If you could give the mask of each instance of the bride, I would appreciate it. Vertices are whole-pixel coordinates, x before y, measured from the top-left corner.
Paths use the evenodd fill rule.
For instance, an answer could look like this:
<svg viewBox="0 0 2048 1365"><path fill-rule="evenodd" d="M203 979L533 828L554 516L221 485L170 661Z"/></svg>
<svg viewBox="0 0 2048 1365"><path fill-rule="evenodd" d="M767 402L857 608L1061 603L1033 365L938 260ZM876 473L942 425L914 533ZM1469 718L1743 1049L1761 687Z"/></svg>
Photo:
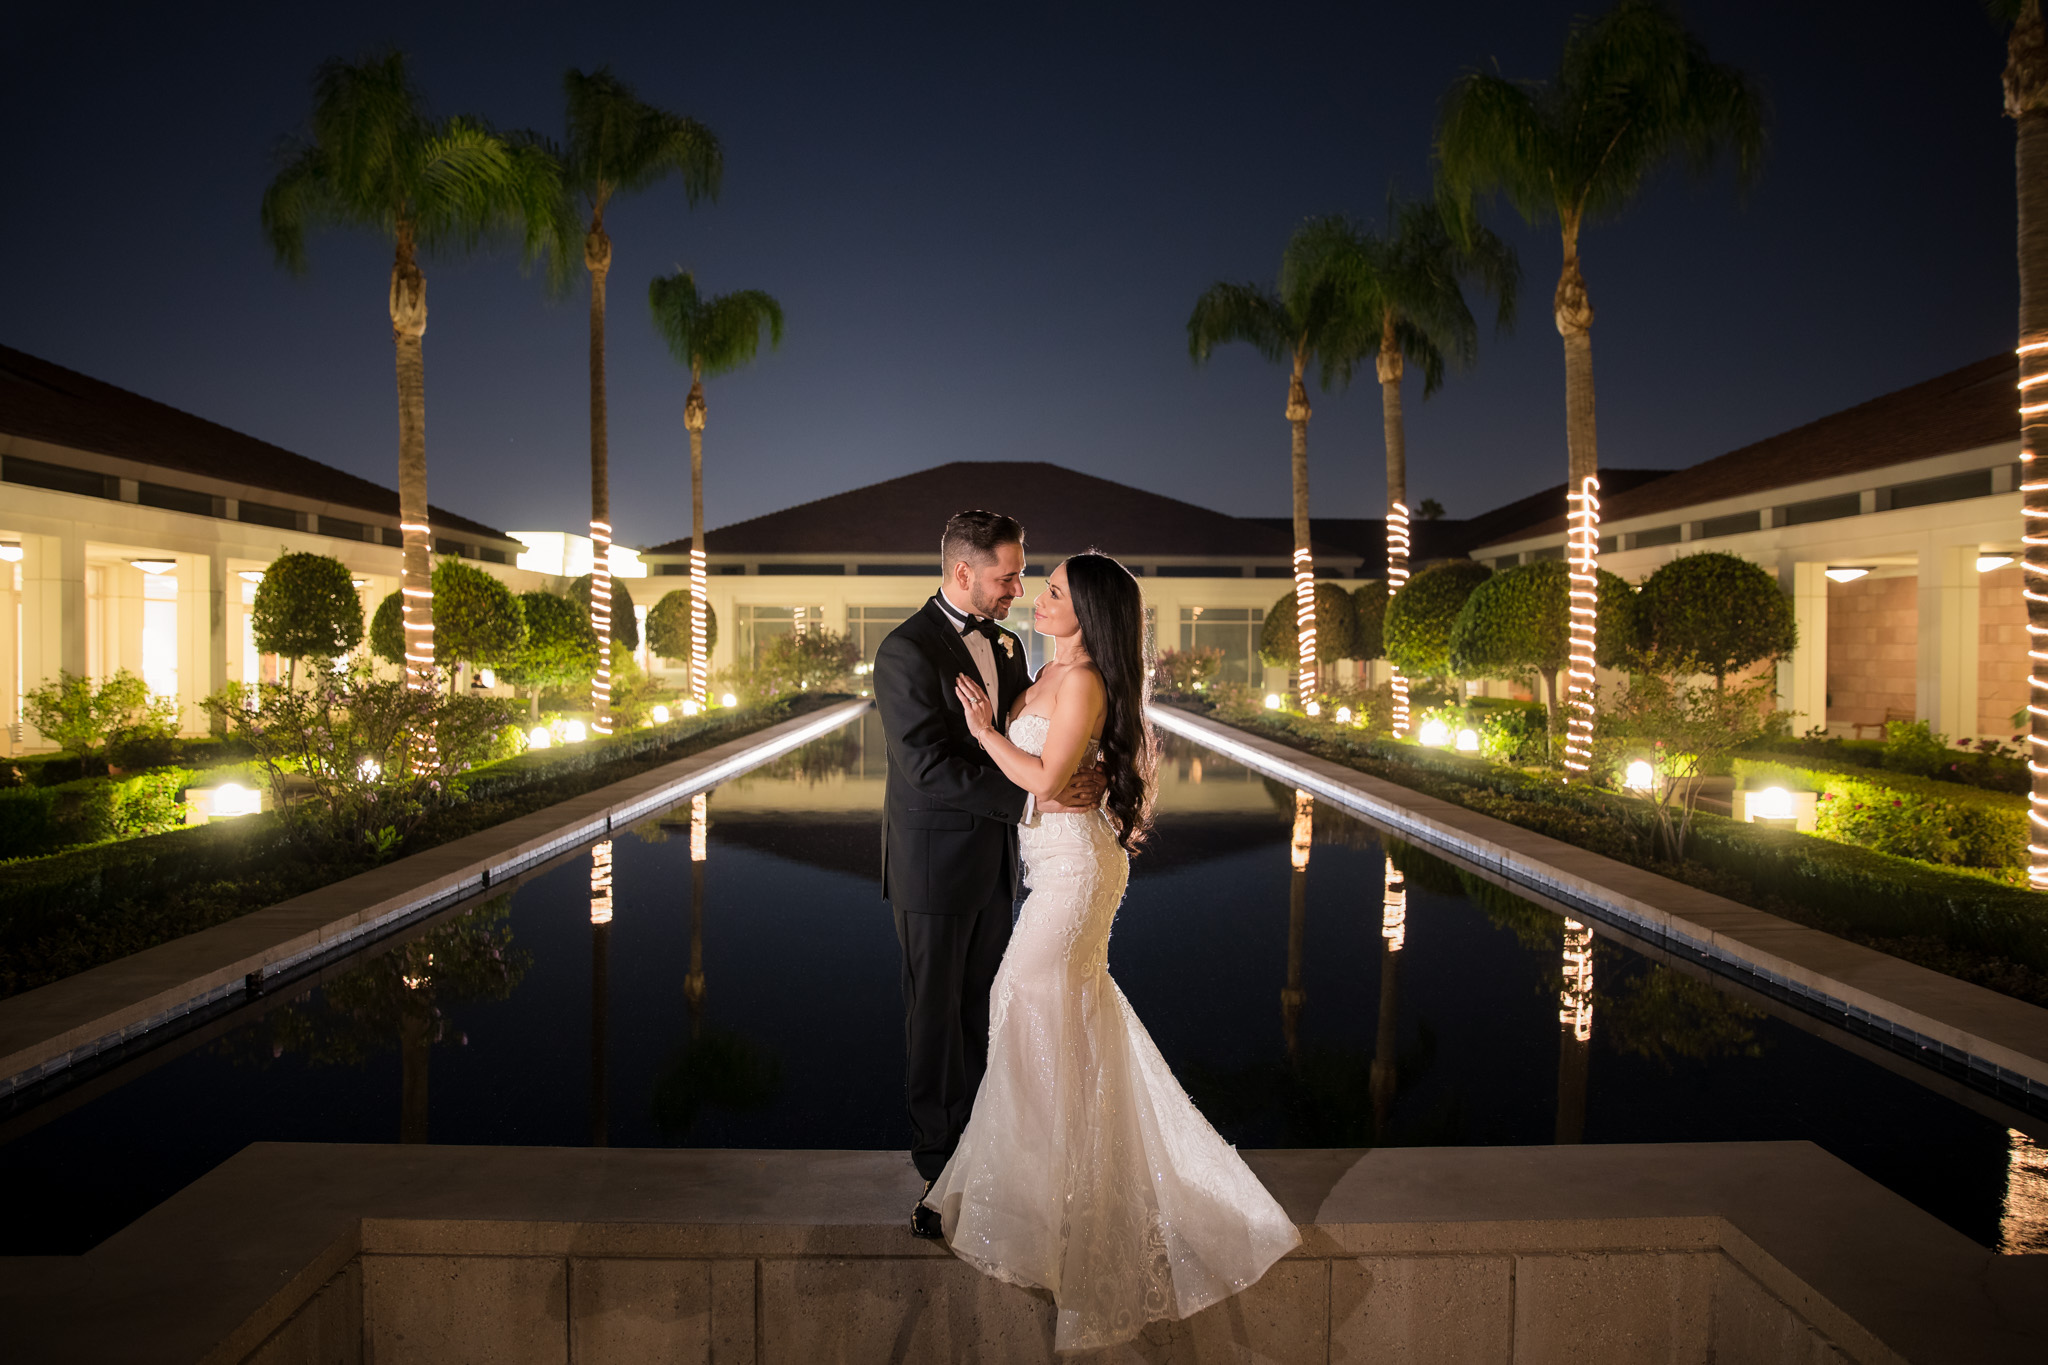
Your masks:
<svg viewBox="0 0 2048 1365"><path fill-rule="evenodd" d="M1108 941L1134 852L1149 827L1155 746L1142 711L1145 695L1142 591L1118 561L1092 551L1064 560L1033 605L1033 628L1058 642L1056 657L1017 701L1006 736L995 728L984 690L963 673L956 684L970 730L1009 779L1046 804L1086 759L1098 754L1107 786L1104 809L1042 811L1019 831L1028 896L993 987L988 1068L961 1142L922 1202L938 1211L953 1252L997 1279L1051 1291L1057 1305L1056 1350L1096 1349L1128 1339L1153 1320L1182 1318L1250 1286L1300 1239L1293 1222L1188 1099L1107 970Z"/></svg>

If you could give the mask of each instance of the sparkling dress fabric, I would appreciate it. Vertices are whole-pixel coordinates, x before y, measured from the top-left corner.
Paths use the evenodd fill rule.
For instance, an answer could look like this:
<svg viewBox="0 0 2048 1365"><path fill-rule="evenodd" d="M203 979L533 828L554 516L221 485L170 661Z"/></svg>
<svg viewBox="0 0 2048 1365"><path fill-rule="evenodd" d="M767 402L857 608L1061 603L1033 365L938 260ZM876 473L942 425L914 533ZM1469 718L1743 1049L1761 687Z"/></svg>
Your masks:
<svg viewBox="0 0 2048 1365"><path fill-rule="evenodd" d="M1240 1158L1195 1108L1108 972L1107 951L1113 921L1128 882L1129 863L1104 812L1037 815L1019 831L1028 896L992 989L989 1063L963 1138L924 1202L939 1210L953 1252L997 1279L1051 1291L1057 1305L1056 1350L1094 1350L1129 1339L1152 1320L1184 1318L1253 1284L1300 1239L1294 1224ZM1010 730L1011 741L1033 755L1041 751L1050 722L1037 715L1019 717Z"/></svg>

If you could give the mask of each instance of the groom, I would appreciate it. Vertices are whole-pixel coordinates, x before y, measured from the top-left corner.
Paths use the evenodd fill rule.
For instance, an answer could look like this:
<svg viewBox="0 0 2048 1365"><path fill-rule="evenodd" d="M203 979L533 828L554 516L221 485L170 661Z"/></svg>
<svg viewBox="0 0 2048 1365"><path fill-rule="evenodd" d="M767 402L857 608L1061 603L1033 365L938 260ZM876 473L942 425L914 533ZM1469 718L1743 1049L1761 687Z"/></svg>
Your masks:
<svg viewBox="0 0 2048 1365"><path fill-rule="evenodd" d="M1014 518L973 509L949 518L941 542L942 589L882 642L875 660L873 686L887 744L888 765L883 825L883 895L890 901L901 948L912 1159L927 1188L945 1167L966 1125L987 1061L991 987L1008 941L1019 874L1017 826L1028 815L1028 795L1004 777L967 730L953 682L960 673L977 680L992 700L997 729L1005 729L1010 708L1032 681L1018 636L998 625L1022 589L1024 531ZM1093 806L1104 785L1099 772L1088 767L1046 809ZM939 1214L920 1204L912 1212L914 1235L940 1238Z"/></svg>

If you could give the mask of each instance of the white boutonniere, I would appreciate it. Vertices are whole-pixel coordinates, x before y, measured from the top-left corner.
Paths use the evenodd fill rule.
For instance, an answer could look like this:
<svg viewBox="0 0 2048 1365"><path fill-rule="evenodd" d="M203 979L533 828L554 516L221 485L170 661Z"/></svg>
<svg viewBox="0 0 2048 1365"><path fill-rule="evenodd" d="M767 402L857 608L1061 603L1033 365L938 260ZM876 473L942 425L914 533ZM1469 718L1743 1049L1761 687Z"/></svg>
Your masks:
<svg viewBox="0 0 2048 1365"><path fill-rule="evenodd" d="M1005 633L998 635L997 639L1007 658L1013 658L1015 651L1015 638Z"/></svg>

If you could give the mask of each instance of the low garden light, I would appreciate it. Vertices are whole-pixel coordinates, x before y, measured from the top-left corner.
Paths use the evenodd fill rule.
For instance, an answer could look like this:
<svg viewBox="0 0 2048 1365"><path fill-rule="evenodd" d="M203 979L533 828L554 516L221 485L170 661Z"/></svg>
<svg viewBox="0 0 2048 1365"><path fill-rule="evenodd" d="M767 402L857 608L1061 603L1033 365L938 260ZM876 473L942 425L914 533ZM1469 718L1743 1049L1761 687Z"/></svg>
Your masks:
<svg viewBox="0 0 2048 1365"><path fill-rule="evenodd" d="M1311 699L1306 705L1305 710L1307 715L1312 718L1319 717L1321 713L1320 702Z"/></svg>
<svg viewBox="0 0 2048 1365"><path fill-rule="evenodd" d="M1793 811L1791 793L1782 787L1771 787L1751 794L1747 805L1752 819L1782 820L1792 818Z"/></svg>
<svg viewBox="0 0 2048 1365"><path fill-rule="evenodd" d="M1460 752L1475 753L1480 749L1479 736L1475 729L1465 728L1457 732L1455 748Z"/></svg>
<svg viewBox="0 0 2048 1365"><path fill-rule="evenodd" d="M1353 713L1349 707L1338 707L1335 718L1338 724L1350 725L1353 721Z"/></svg>
<svg viewBox="0 0 2048 1365"><path fill-rule="evenodd" d="M367 783L377 781L381 775L381 765L374 757L364 757L357 766L357 776L359 780Z"/></svg>
<svg viewBox="0 0 2048 1365"><path fill-rule="evenodd" d="M700 713L702 706L695 699L687 699L682 702L680 707L682 715L686 717L693 717Z"/></svg>
<svg viewBox="0 0 2048 1365"><path fill-rule="evenodd" d="M588 734L588 727L580 720L569 720L562 726L564 743L579 743L584 742Z"/></svg>
<svg viewBox="0 0 2048 1365"><path fill-rule="evenodd" d="M1734 795L1732 814L1739 820L1748 823L1760 822L1810 833L1817 829L1818 793L1809 791L1796 791L1775 786L1756 790L1738 790Z"/></svg>
<svg viewBox="0 0 2048 1365"><path fill-rule="evenodd" d="M1627 763L1622 784L1625 790L1647 795L1655 790L1656 784L1654 769L1651 763L1646 760L1638 759Z"/></svg>
<svg viewBox="0 0 2048 1365"><path fill-rule="evenodd" d="M670 710L664 705L658 704L651 708L651 718L655 724L666 724L671 720Z"/></svg>
<svg viewBox="0 0 2048 1365"><path fill-rule="evenodd" d="M1264 704L1265 709L1275 711L1281 709L1281 699L1278 694L1270 693L1265 698Z"/></svg>
<svg viewBox="0 0 2048 1365"><path fill-rule="evenodd" d="M487 689L495 687L497 682L494 670L488 667L478 669L475 680L476 686Z"/></svg>
<svg viewBox="0 0 2048 1365"><path fill-rule="evenodd" d="M1427 747L1444 747L1452 743L1452 734L1449 727L1441 718L1431 717L1423 722L1417 733L1418 742Z"/></svg>
<svg viewBox="0 0 2048 1365"><path fill-rule="evenodd" d="M720 702L721 706L725 708L735 708L738 704L738 698L733 692L727 692L721 695Z"/></svg>
<svg viewBox="0 0 2048 1365"><path fill-rule="evenodd" d="M527 736L529 750L539 750L549 748L552 742L552 736L547 726L534 726Z"/></svg>

